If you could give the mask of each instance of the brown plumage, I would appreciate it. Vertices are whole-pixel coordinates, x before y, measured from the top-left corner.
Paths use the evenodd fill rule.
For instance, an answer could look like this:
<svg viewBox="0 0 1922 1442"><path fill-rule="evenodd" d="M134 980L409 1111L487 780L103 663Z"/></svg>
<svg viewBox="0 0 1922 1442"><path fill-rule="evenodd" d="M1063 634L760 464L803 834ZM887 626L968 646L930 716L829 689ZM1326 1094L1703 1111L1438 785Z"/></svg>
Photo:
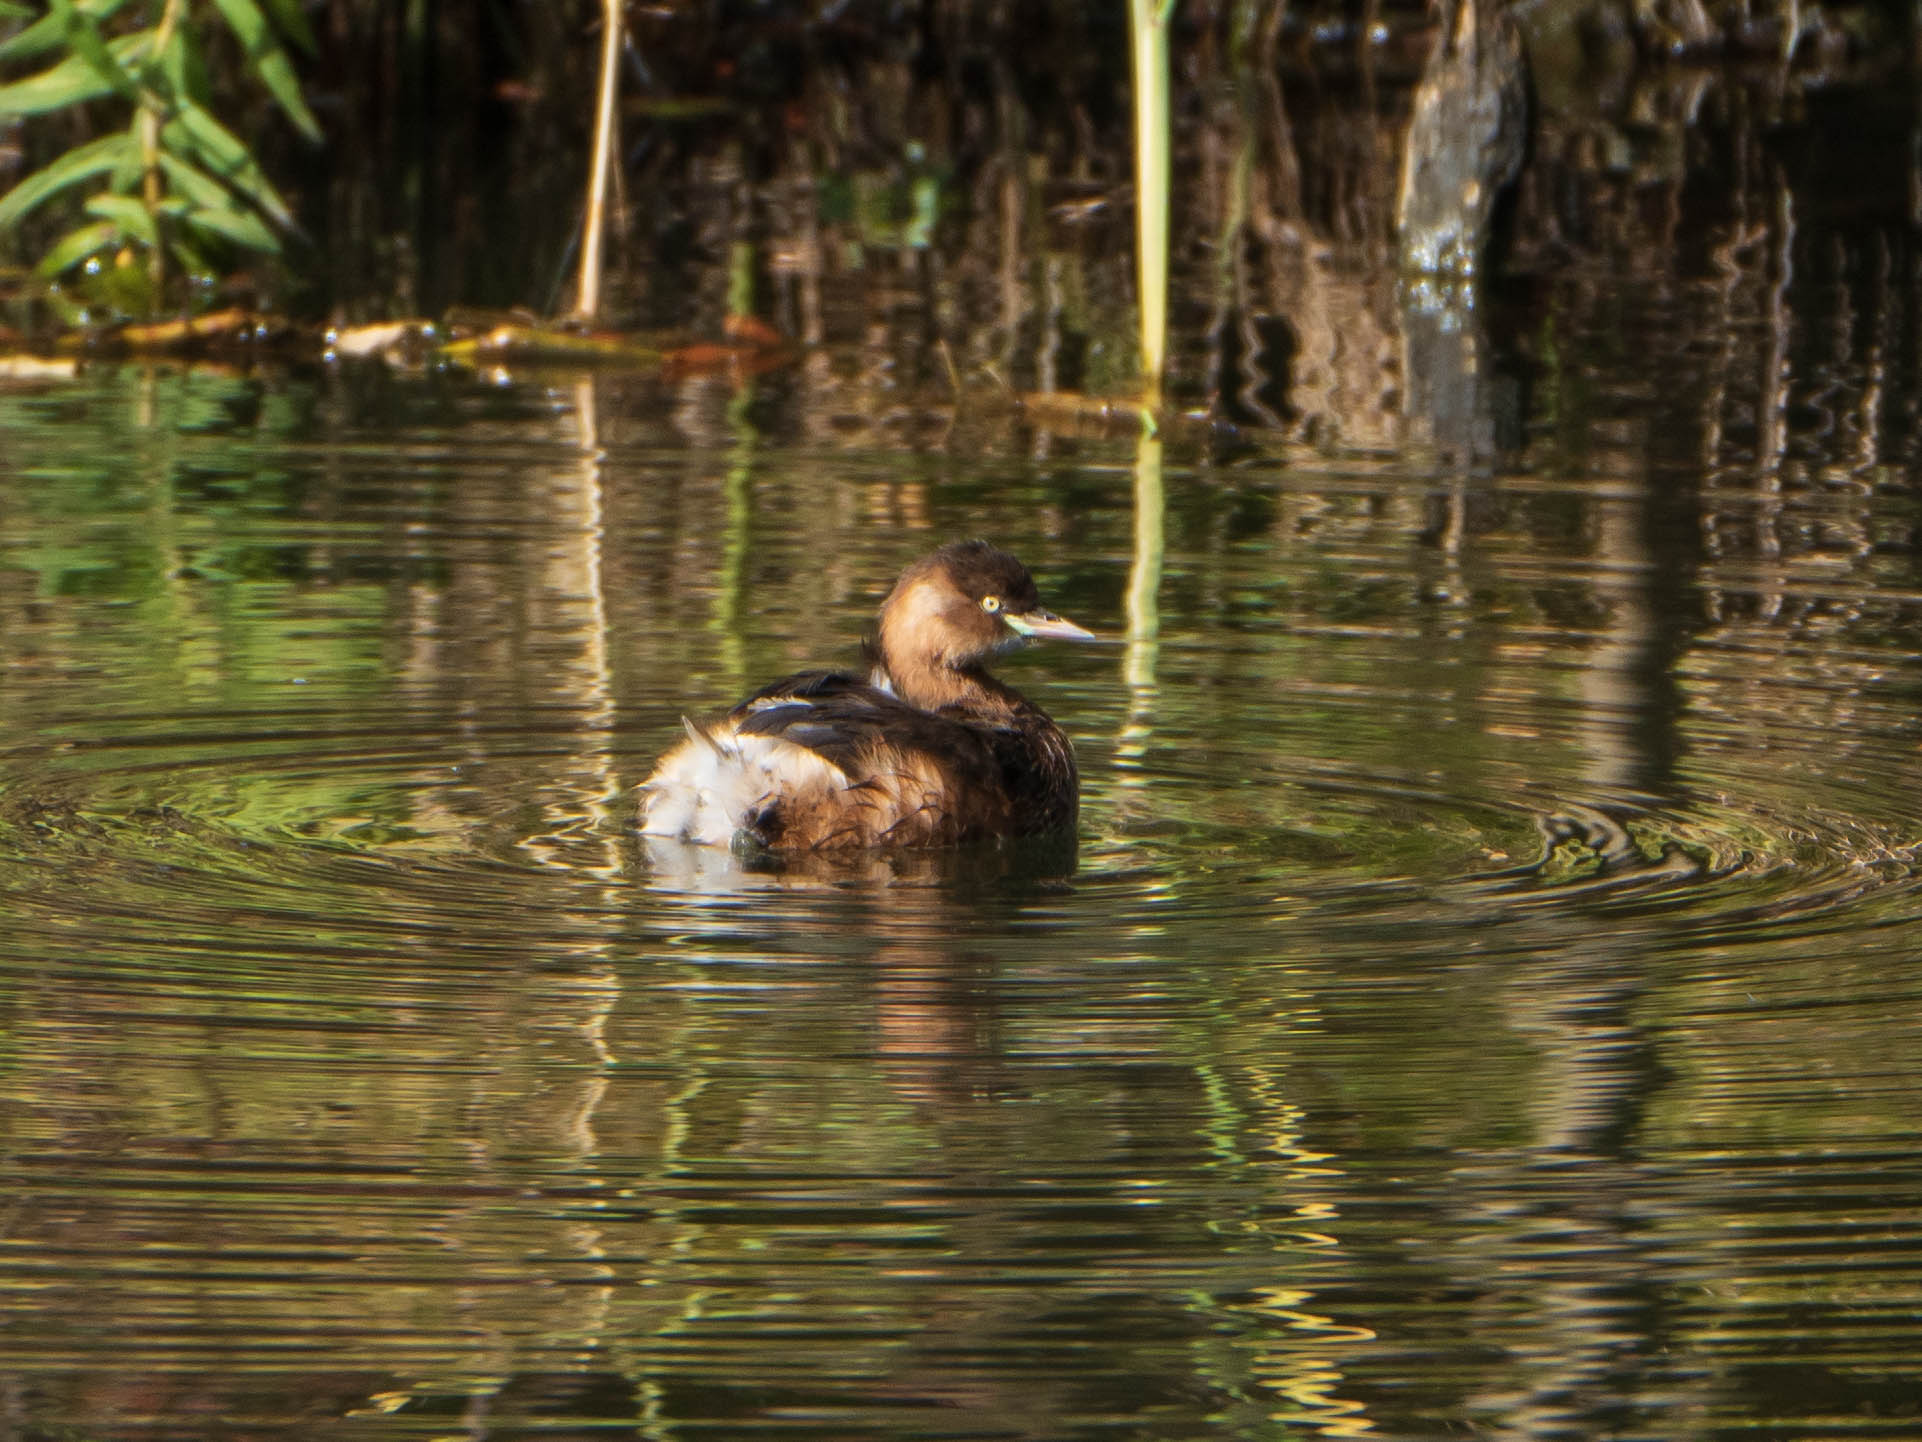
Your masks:
<svg viewBox="0 0 1922 1442"><path fill-rule="evenodd" d="M980 839L1035 835L1072 828L1078 814L1078 781L1071 744L1046 713L984 669L995 655L1036 638L1091 640L1091 634L1043 608L1030 575L1017 559L981 540L946 545L904 571L882 606L868 673L804 672L766 687L711 724L686 723L689 736L664 756L644 788L643 832L712 844L748 843L781 850L938 846Z"/></svg>

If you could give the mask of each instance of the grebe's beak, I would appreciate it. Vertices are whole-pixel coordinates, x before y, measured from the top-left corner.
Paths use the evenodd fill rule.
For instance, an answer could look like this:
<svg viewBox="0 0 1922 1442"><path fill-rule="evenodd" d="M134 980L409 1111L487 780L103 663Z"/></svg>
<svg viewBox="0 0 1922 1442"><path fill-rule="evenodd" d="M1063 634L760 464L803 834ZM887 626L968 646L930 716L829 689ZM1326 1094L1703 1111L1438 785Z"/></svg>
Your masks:
<svg viewBox="0 0 1922 1442"><path fill-rule="evenodd" d="M1098 639L1095 634L1050 611L1038 608L1026 613L1004 612L1002 619L1023 638L1076 641L1094 641Z"/></svg>

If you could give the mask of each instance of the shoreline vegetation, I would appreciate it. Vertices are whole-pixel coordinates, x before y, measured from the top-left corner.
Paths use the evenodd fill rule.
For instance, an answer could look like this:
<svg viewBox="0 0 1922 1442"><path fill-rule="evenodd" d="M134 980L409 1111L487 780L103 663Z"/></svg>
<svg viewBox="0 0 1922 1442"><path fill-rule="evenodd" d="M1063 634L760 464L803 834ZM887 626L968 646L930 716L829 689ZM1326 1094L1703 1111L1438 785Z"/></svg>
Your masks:
<svg viewBox="0 0 1922 1442"><path fill-rule="evenodd" d="M919 333L887 337L914 357L905 383L960 393L979 384L1091 414L1120 397L1156 400L1159 299L1139 293L1154 269L1168 272L1166 412L1202 409L1244 427L1300 430L1302 385L1379 392L1374 353L1485 316L1554 265L1626 246L1647 265L1673 269L1690 240L1661 210L1711 183L1727 213L1766 213L1782 175L1781 141L1839 90L1884 85L1892 127L1909 128L1914 16L1891 5L1442 3L1137 5L1169 50L1172 100L1149 167L1172 170L1168 253L1136 276L1136 180L1128 8L1044 4L1005 13L931 0L889 26L857 7L772 7L750 19L717 6L627 9L598 0L551 7L484 6L480 27L459 25L437 5L285 0L11 0L0 10L0 201L0 352L18 361L154 356L246 365L368 356L399 366L508 364L691 374L768 372L825 347L890 331L896 296L915 295ZM1517 32L1526 69L1528 162L1509 99L1502 146L1467 147L1441 206L1470 216L1468 257L1424 290L1409 279L1464 246L1435 232L1411 245L1407 178L1437 130L1500 108L1437 104L1436 78L1477 17ZM1850 176L1855 203L1902 209L1900 163L1888 175ZM1492 226L1501 268L1473 263ZM1315 355L1344 375L1302 375ZM1520 164L1514 195L1488 202Z"/></svg>

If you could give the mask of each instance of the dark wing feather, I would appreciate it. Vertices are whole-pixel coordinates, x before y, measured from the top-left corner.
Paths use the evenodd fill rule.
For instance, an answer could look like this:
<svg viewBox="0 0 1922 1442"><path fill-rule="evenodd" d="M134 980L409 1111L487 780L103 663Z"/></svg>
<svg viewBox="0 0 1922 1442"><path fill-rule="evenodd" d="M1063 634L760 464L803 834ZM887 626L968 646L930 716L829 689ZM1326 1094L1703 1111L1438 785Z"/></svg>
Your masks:
<svg viewBox="0 0 1922 1442"><path fill-rule="evenodd" d="M1005 755L1008 741L992 724L917 709L892 694L845 673L807 673L775 684L738 706L729 719L741 734L775 737L821 756L850 778L852 792L886 793L895 778L912 776L917 795L932 780L927 804L912 815L927 840L958 840L969 836L1004 834L1015 826ZM828 821L769 814L760 828L792 845L834 845L833 835L813 836L813 828ZM842 821L849 825L883 824L860 807L852 807ZM886 839L884 833L862 837L863 845ZM801 835L790 835L783 827L799 827Z"/></svg>
<svg viewBox="0 0 1922 1442"><path fill-rule="evenodd" d="M770 686L736 708L729 718L741 734L774 736L817 753L859 781L865 769L887 752L924 757L950 771L989 765L998 773L988 727L918 709L860 679L844 673L807 673Z"/></svg>
<svg viewBox="0 0 1922 1442"><path fill-rule="evenodd" d="M854 689L869 689L864 677L841 671L809 671L794 674L772 683L751 695L737 705L730 714L730 719L735 719L765 703L790 699L810 700L822 696L830 696Z"/></svg>

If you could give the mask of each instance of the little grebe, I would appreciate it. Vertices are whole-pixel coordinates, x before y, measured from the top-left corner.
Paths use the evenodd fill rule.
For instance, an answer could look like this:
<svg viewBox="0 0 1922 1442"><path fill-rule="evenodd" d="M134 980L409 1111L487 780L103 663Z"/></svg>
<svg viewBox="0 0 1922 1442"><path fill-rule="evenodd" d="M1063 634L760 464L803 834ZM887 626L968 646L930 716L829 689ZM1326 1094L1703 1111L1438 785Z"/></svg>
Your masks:
<svg viewBox="0 0 1922 1442"><path fill-rule="evenodd" d="M1043 711L984 670L991 657L1035 639L1093 640L1092 634L1042 607L1032 578L1018 560L983 540L947 545L904 570L881 608L868 676L816 670L770 684L710 725L685 722L689 737L665 754L645 785L644 834L726 846L740 837L774 850L936 846L988 838L1034 835L1072 828L1078 814L1078 779L1070 741Z"/></svg>

